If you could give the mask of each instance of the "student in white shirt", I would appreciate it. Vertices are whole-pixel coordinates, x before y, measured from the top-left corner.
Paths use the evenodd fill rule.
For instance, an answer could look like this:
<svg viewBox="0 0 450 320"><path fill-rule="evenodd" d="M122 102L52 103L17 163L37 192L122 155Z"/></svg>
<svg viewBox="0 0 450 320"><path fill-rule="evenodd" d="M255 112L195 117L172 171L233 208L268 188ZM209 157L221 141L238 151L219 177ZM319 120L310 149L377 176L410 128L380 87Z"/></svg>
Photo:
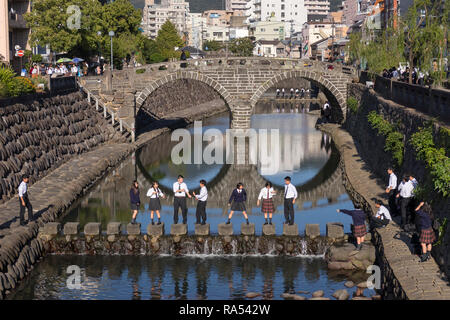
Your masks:
<svg viewBox="0 0 450 320"><path fill-rule="evenodd" d="M410 178L405 176L402 181L398 187L399 192L396 197L400 199L401 222L401 227L404 228L404 227L407 223L408 214L410 202L413 194L412 193L414 189L414 187L412 183L409 179Z"/></svg>
<svg viewBox="0 0 450 320"><path fill-rule="evenodd" d="M182 211L183 220L183 224L187 224L187 213L186 196L190 198L191 198L187 185L183 182L184 178L182 175L179 175L177 180L178 181L173 184L174 200L174 224L178 224L178 214L180 207Z"/></svg>
<svg viewBox="0 0 450 320"><path fill-rule="evenodd" d="M295 201L298 195L297 191L295 187L291 182L291 178L288 176L284 178L285 182L284 201L284 206L285 224L293 225L294 223L294 214L295 216L294 207Z"/></svg>
<svg viewBox="0 0 450 320"><path fill-rule="evenodd" d="M28 214L28 219L30 222L34 220L33 217L33 211L32 206L29 200L27 190L28 190L28 186L29 178L27 175L24 175L20 184L18 188L18 192L20 208L20 225L25 225L25 221L24 216L25 212L25 208L27 208Z"/></svg>
<svg viewBox="0 0 450 320"><path fill-rule="evenodd" d="M257 204L257 206L260 206L260 201L262 198L262 203L261 210L263 214L264 212L265 221L264 225L268 224L272 225L272 217L275 210L272 197L276 194L270 182L267 182L264 188L262 188L258 197ZM269 216L269 222L268 219L268 214Z"/></svg>
<svg viewBox="0 0 450 320"><path fill-rule="evenodd" d="M201 181L200 179L200 194L196 195L194 191L193 193L194 197L198 200L196 211L196 224L198 224L205 225L207 217L206 216L206 206L207 202L208 194L206 186L206 181L202 179Z"/></svg>
<svg viewBox="0 0 450 320"><path fill-rule="evenodd" d="M389 223L392 219L388 209L386 208L380 200L375 200L375 204L378 209L378 210L374 217L371 217L370 221L371 229L384 227L389 224Z"/></svg>
<svg viewBox="0 0 450 320"><path fill-rule="evenodd" d="M161 207L160 198L165 198L165 196L159 188L159 183L156 181L152 183L152 187L148 189L146 196L150 198L149 203L149 208L151 215L151 224L154 225L154 212L156 211L157 216L158 218L158 223L156 224L161 225L160 214Z"/></svg>
<svg viewBox="0 0 450 320"><path fill-rule="evenodd" d="M389 195L389 201L388 201L390 212L391 212L395 215L398 211L397 206L396 196L397 192L397 177L394 173L392 168L390 167L386 170L389 175L389 183L387 187L386 186L386 191Z"/></svg>

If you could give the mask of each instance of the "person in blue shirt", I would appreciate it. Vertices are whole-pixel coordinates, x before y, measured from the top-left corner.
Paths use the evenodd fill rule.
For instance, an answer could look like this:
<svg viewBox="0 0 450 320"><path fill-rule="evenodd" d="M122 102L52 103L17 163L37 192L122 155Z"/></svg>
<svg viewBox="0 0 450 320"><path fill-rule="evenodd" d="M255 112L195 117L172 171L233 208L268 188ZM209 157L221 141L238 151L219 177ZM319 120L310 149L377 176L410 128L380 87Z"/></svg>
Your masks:
<svg viewBox="0 0 450 320"><path fill-rule="evenodd" d="M233 191L230 197L228 206L232 205L231 206L231 210L227 220L226 224L230 224L231 219L233 215L234 211L242 211L244 216L246 220L247 225L249 224L248 215L247 217L246 211L245 202L247 199L247 195L242 183L238 183L236 187Z"/></svg>
<svg viewBox="0 0 450 320"><path fill-rule="evenodd" d="M140 205L140 195L138 181L134 180L132 186L130 190L130 204L133 215L132 214L132 219L131 223L136 225L136 217L138 213Z"/></svg>
<svg viewBox="0 0 450 320"><path fill-rule="evenodd" d="M421 202L415 210L416 212L416 216L419 220L418 224L420 229L420 241L422 249L422 254L419 261L424 262L431 258L430 257L433 243L436 239L435 232L432 227L433 214L431 208L427 203Z"/></svg>
<svg viewBox="0 0 450 320"><path fill-rule="evenodd" d="M350 215L352 217L354 228L354 235L356 239L357 243L356 248L359 252L362 248L362 244L364 243L364 238L367 232L365 224L366 218L366 213L362 210L359 207L358 209L355 205L355 210L337 209L337 212L342 212L342 213Z"/></svg>

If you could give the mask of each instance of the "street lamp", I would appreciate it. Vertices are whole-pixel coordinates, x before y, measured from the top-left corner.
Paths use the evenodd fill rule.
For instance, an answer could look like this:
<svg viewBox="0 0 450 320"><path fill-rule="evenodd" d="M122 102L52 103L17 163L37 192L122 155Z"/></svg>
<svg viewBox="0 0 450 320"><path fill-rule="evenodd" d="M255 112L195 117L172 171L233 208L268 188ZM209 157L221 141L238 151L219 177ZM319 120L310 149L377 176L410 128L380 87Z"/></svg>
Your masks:
<svg viewBox="0 0 450 320"><path fill-rule="evenodd" d="M111 54L110 67L112 73L113 70L113 41L112 37L113 38L115 34L114 31L109 31L110 40L111 46Z"/></svg>

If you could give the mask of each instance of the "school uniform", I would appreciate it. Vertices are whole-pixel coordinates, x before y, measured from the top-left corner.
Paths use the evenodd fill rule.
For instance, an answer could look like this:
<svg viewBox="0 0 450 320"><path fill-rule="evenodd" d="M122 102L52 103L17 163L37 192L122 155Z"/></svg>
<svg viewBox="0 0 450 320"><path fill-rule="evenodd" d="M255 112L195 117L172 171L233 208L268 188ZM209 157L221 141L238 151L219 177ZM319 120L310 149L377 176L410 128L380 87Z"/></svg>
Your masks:
<svg viewBox="0 0 450 320"><path fill-rule="evenodd" d="M207 203L208 193L206 186L202 186L200 190L200 194L199 194L195 196L198 201L196 211L196 223L199 224L205 224L207 219L206 214L206 207Z"/></svg>
<svg viewBox="0 0 450 320"><path fill-rule="evenodd" d="M352 219L354 227L354 236L357 237L363 237L365 236L367 232L365 224L366 214L363 210L358 209L354 210L350 210L342 209L339 211L352 217Z"/></svg>
<svg viewBox="0 0 450 320"><path fill-rule="evenodd" d="M262 199L261 211L262 213L273 214L275 210L272 197L273 199L274 190L272 187L268 189L267 187L263 188L262 188L258 197L258 201Z"/></svg>
<svg viewBox="0 0 450 320"><path fill-rule="evenodd" d="M435 241L436 241L436 237L435 232L432 227L432 221L430 217L427 213L420 209L416 213L420 220L419 219L420 231L420 243L431 244Z"/></svg>
<svg viewBox="0 0 450 320"><path fill-rule="evenodd" d="M24 220L25 208L26 208L28 212L28 219L29 221L33 221L33 213L32 206L29 200L27 191L28 189L27 182L26 184L23 180L19 185L18 192L19 196L20 212L19 219L20 217L20 224L22 224L26 221ZM23 205L21 200L20 198L21 196L23 200L25 205Z"/></svg>
<svg viewBox="0 0 450 320"><path fill-rule="evenodd" d="M371 217L371 224L372 228L376 228L383 227L389 224L389 223L392 219L388 209L385 206L381 205L376 214L375 217Z"/></svg>
<svg viewBox="0 0 450 320"><path fill-rule="evenodd" d="M174 199L174 224L178 224L178 212L180 208L181 208L183 220L183 224L187 224L187 212L186 197L186 193L189 192L187 186L184 182L180 184L179 182L175 182L173 185ZM186 190L183 192L179 192L177 191L182 189Z"/></svg>
<svg viewBox="0 0 450 320"><path fill-rule="evenodd" d="M229 202L231 205L231 211L246 211L245 202L247 199L247 197L245 189L234 189L230 197Z"/></svg>
<svg viewBox="0 0 450 320"><path fill-rule="evenodd" d="M160 198L164 196L164 195L158 187L156 190L153 187L149 189L147 193L147 197L149 197L149 210L152 211L157 211L161 210L161 207Z"/></svg>
<svg viewBox="0 0 450 320"><path fill-rule="evenodd" d="M412 182L408 180L407 182L402 182L398 187L400 198L401 223L402 227L407 223L408 213L410 202L413 195L414 186L413 186Z"/></svg>
<svg viewBox="0 0 450 320"><path fill-rule="evenodd" d="M294 214L295 216L294 207L292 201L297 198L298 194L295 186L290 183L286 185L285 184L284 199L284 212L286 223L293 225L294 223Z"/></svg>
<svg viewBox="0 0 450 320"><path fill-rule="evenodd" d="M390 188L389 197L388 203L390 211L391 212L395 215L397 212L397 203L396 199L397 191L397 176L393 173L392 172L389 176L389 183L386 189Z"/></svg>
<svg viewBox="0 0 450 320"><path fill-rule="evenodd" d="M140 193L138 188L136 193L134 190L136 189L132 188L130 190L130 204L131 210L139 210L140 204Z"/></svg>

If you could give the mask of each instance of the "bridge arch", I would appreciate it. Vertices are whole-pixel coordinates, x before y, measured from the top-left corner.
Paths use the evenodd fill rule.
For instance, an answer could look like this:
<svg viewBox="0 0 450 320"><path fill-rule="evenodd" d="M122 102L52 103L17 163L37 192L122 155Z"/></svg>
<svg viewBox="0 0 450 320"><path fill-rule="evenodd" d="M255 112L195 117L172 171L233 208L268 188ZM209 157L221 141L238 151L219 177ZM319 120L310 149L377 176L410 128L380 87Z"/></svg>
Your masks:
<svg viewBox="0 0 450 320"><path fill-rule="evenodd" d="M258 101L267 90L275 86L282 81L297 78L303 78L316 83L325 88L328 92L336 101L342 113L342 119L345 117L347 109L346 100L346 95L345 90L337 87L336 82L342 81L342 85L346 86L348 80L344 78L336 77L332 79L328 79L326 74L305 70L296 70L290 71L283 72L274 76L261 85L255 92L250 99L251 108L254 109Z"/></svg>
<svg viewBox="0 0 450 320"><path fill-rule="evenodd" d="M224 86L217 81L206 75L200 72L196 71L176 71L178 72L171 73L149 83L144 90L140 93L136 99L136 107L138 111L141 108L148 97L155 91L160 87L168 83L178 80L194 80L199 81L206 84L217 92L226 103L228 107L233 112L233 97Z"/></svg>

